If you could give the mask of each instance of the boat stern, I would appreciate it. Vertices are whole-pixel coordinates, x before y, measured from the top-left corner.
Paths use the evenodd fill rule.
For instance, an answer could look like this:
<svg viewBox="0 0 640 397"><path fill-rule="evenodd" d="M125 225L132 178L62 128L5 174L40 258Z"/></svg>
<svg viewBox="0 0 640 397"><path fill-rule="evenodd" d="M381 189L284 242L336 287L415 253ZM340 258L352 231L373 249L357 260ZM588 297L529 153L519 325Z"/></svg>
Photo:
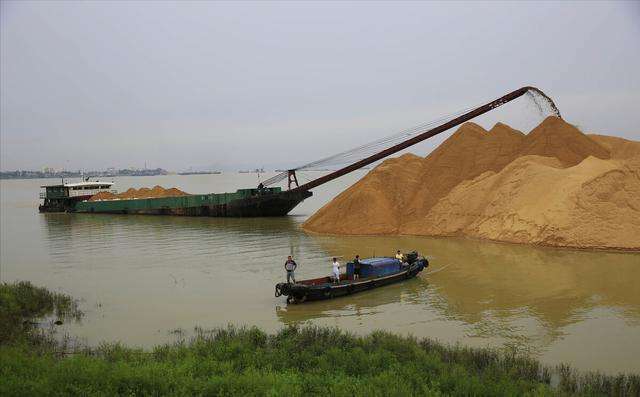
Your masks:
<svg viewBox="0 0 640 397"><path fill-rule="evenodd" d="M307 285L282 282L275 285L275 297L279 297L283 295L287 297L287 302L303 302L309 294L310 289Z"/></svg>

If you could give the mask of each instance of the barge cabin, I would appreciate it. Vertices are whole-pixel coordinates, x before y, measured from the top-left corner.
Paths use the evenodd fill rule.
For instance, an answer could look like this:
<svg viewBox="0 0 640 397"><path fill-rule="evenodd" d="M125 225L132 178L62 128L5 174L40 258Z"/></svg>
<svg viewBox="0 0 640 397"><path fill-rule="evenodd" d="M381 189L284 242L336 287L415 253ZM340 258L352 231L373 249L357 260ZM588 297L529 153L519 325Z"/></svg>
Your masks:
<svg viewBox="0 0 640 397"><path fill-rule="evenodd" d="M40 199L45 200L39 207L39 212L66 212L73 211L77 203L83 201L87 200L94 195L101 192L118 193L114 190L111 190L112 182L92 181L85 181L76 183L67 183L63 182L59 184L40 186L45 190L40 193Z"/></svg>

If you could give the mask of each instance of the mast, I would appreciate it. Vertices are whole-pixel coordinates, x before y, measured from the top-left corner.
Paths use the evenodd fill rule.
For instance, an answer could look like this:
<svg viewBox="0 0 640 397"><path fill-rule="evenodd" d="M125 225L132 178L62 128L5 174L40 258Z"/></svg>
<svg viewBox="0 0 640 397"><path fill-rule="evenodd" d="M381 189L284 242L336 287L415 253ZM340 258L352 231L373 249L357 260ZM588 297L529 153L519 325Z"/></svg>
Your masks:
<svg viewBox="0 0 640 397"><path fill-rule="evenodd" d="M531 91L542 96L549 104L556 115L561 118L560 112L551 99L540 90L534 87L529 86L525 86L468 112L443 124L439 125L416 136L356 162L331 173L294 188L290 191L307 191L330 181L368 165L441 133L514 100ZM294 172L296 170L290 170L289 173Z"/></svg>

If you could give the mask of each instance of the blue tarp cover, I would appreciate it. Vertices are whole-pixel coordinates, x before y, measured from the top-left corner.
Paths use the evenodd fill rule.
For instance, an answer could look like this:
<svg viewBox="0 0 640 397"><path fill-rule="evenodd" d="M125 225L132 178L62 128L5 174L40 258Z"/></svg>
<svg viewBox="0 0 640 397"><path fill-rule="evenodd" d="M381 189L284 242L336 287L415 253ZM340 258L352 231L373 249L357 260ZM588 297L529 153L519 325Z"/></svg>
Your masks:
<svg viewBox="0 0 640 397"><path fill-rule="evenodd" d="M394 258L384 257L380 257L376 258L369 258L360 260L361 266L360 276L363 278L368 277L377 277L384 276L398 272L401 267L400 261ZM347 274L352 275L353 273L354 265L351 261L347 266Z"/></svg>

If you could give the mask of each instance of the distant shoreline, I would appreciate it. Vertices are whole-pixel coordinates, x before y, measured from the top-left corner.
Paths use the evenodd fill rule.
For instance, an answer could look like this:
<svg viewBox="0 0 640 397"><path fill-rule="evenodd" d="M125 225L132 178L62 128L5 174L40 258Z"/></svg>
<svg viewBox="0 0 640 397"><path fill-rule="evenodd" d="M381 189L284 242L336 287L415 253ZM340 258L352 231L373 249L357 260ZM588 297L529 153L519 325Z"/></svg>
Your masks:
<svg viewBox="0 0 640 397"><path fill-rule="evenodd" d="M178 172L177 175L209 175L216 174L214 175L222 174L222 172L220 171L190 171L188 172Z"/></svg>
<svg viewBox="0 0 640 397"><path fill-rule="evenodd" d="M126 169L111 171L101 171L79 172L67 171L52 173L48 172L23 170L9 171L4 171L0 172L0 179L36 179L69 178L79 178L83 177L98 178L112 177L129 176L146 176L169 175L169 172L161 168L157 168L155 169L131 170Z"/></svg>

